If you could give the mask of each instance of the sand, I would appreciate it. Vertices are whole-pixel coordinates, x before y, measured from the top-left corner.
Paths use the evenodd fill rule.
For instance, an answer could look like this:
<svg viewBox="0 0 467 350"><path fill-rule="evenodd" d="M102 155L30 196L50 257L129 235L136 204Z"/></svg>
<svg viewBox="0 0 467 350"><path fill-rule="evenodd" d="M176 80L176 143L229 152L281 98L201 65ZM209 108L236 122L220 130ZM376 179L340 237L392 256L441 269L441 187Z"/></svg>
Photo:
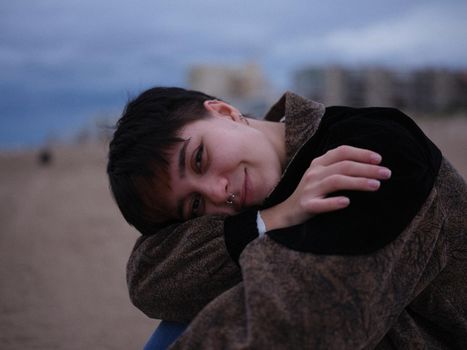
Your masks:
<svg viewBox="0 0 467 350"><path fill-rule="evenodd" d="M1 225L0 240L0 307L0 349L141 349L157 322L148 318L130 304L127 292L125 278L125 265L133 244L138 234L124 222L110 196L105 175L105 147L101 144L53 148L53 162L47 167L38 166L37 152L24 152L0 155L0 219Z"/></svg>
<svg viewBox="0 0 467 350"><path fill-rule="evenodd" d="M37 161L37 151L0 152L0 308L0 349L141 349L157 322L148 318L130 304L127 292L125 278L125 265L133 244L138 234L124 222L110 196L105 175L105 145L100 143L52 148L53 160L49 166L40 166ZM467 117L444 120L419 120L422 127L467 179Z"/></svg>

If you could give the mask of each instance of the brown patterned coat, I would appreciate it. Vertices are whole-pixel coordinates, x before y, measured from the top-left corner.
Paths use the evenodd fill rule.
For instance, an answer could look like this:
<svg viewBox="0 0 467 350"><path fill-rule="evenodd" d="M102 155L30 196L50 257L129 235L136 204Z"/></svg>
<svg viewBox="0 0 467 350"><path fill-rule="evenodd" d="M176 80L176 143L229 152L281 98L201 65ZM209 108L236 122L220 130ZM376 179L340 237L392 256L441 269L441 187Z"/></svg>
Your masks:
<svg viewBox="0 0 467 350"><path fill-rule="evenodd" d="M327 349L360 348L460 348L466 346L467 329L466 324L467 295L465 278L467 267L465 182L444 159L435 184L422 207L406 229L391 243L371 254L361 255L328 255L304 253L288 249L269 238L254 241L247 245L240 257L243 281L239 283L238 271L226 253L223 240L221 219L201 218L195 223L170 228L163 234L139 239L128 265L128 280L133 301L149 315L174 320L188 319L195 315L204 304L224 290L234 286L211 302L194 320L184 335L173 347L180 348L319 348ZM286 94L268 116L274 118L285 112L288 132L287 143L290 150L304 142L291 135L313 135L320 121L321 107L291 94ZM309 125L304 133L303 124Z"/></svg>

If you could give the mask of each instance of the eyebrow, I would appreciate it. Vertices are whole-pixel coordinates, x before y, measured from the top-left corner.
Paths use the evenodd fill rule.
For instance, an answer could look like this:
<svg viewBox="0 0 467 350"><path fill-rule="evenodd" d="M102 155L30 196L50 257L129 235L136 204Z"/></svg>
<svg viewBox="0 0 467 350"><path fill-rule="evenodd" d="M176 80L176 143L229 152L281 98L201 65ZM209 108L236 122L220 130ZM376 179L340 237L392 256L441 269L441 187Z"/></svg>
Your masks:
<svg viewBox="0 0 467 350"><path fill-rule="evenodd" d="M178 163L178 170L179 176L182 180L185 176L186 168L186 150L189 143L191 139L191 137L184 141L183 145L180 150L179 154ZM183 221L184 219L183 211L183 207L184 199L179 199L177 202L177 210L180 220Z"/></svg>

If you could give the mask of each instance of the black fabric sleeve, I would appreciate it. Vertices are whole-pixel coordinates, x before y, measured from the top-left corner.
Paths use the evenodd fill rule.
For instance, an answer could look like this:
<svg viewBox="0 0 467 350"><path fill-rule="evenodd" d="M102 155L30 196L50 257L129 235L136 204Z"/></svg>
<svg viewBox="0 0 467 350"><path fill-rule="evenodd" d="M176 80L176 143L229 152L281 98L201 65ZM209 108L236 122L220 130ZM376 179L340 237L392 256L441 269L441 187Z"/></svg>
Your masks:
<svg viewBox="0 0 467 350"><path fill-rule="evenodd" d="M441 162L441 153L411 120L396 109L379 108L356 109L341 107L326 110L328 115L316 139L306 145L297 156L297 167L301 167L300 178L313 158L341 145L349 145L374 150L383 156L382 164L392 170L392 176L388 181L383 181L379 190L375 192L347 191L332 193L350 197L350 205L345 209L319 215L300 225L267 232L269 237L293 250L324 254L367 254L383 247L398 236L414 217L431 191ZM297 174L292 174L295 178L292 182L297 181ZM282 181L287 181L287 174Z"/></svg>
<svg viewBox="0 0 467 350"><path fill-rule="evenodd" d="M224 222L224 236L227 250L231 258L238 264L239 258L241 253L247 245L249 243L253 240L258 237L257 221L256 223L258 208L253 208L233 216L227 217Z"/></svg>

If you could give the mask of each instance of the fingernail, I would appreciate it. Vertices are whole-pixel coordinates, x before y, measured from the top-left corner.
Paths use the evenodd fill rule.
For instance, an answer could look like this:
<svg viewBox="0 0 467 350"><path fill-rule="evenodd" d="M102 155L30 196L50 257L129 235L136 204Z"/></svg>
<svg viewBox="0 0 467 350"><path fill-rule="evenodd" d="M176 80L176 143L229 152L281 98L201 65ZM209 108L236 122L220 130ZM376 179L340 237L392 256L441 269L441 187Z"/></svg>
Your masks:
<svg viewBox="0 0 467 350"><path fill-rule="evenodd" d="M346 197L342 198L338 198L340 199L338 201L339 205L343 206L347 206L350 202L351 201L347 198Z"/></svg>
<svg viewBox="0 0 467 350"><path fill-rule="evenodd" d="M387 179L391 177L391 170L386 168L384 168L379 170L379 175L384 178Z"/></svg>
<svg viewBox="0 0 467 350"><path fill-rule="evenodd" d="M378 180L370 179L372 180L368 180L368 184L370 188L377 189L380 187L380 182Z"/></svg>
<svg viewBox="0 0 467 350"><path fill-rule="evenodd" d="M371 156L371 160L378 163L381 162L382 158L379 154L375 153L374 152Z"/></svg>

